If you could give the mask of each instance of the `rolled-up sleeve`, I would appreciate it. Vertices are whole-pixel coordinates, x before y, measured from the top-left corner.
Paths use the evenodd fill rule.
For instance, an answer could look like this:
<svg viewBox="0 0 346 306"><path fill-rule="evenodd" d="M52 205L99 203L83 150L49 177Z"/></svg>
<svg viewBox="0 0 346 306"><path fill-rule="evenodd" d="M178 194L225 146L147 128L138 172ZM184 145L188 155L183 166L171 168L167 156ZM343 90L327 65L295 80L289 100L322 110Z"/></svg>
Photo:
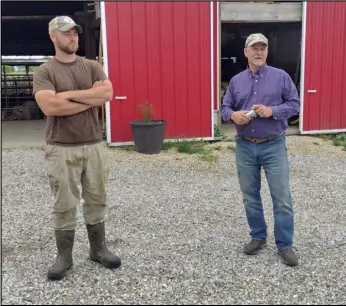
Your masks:
<svg viewBox="0 0 346 306"><path fill-rule="evenodd" d="M234 100L233 91L233 79L231 79L228 87L224 96L222 105L221 106L221 116L224 121L229 122L233 122L231 119L231 115L232 115L235 102Z"/></svg>

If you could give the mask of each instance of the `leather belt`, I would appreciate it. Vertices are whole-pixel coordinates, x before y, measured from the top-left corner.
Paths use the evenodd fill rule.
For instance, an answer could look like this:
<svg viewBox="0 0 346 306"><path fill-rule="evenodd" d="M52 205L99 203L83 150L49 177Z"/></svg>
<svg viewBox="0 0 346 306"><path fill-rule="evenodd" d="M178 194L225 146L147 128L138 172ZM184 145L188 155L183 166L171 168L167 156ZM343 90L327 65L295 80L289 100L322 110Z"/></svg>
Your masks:
<svg viewBox="0 0 346 306"><path fill-rule="evenodd" d="M272 140L280 136L281 135L272 135L274 136L265 137L267 138L262 138L258 139L249 137L247 136L243 136L244 139L251 142L256 143L264 143Z"/></svg>

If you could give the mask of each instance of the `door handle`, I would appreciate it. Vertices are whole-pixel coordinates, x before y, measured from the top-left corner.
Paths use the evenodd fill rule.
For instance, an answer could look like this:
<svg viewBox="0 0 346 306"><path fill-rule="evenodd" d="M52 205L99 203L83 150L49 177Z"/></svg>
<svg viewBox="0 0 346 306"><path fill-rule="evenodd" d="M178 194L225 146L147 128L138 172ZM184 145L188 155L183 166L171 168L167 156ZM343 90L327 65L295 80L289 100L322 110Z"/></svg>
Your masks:
<svg viewBox="0 0 346 306"><path fill-rule="evenodd" d="M318 91L314 89L310 89L306 91L309 93L315 93Z"/></svg>
<svg viewBox="0 0 346 306"><path fill-rule="evenodd" d="M124 100L128 98L125 96L115 96L115 99L118 100Z"/></svg>

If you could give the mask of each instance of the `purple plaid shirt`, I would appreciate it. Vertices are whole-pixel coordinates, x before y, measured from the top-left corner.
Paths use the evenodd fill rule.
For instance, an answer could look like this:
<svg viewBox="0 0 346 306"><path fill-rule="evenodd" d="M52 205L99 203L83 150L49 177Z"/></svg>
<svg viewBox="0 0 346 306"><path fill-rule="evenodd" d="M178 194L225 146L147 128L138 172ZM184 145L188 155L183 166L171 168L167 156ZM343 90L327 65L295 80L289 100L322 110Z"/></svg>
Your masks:
<svg viewBox="0 0 346 306"><path fill-rule="evenodd" d="M224 121L233 122L230 118L233 111L246 110L251 110L251 107L256 104L263 104L272 108L273 116L269 118L260 118L259 116L253 119L247 124L242 126L236 125L237 134L254 138L263 138L284 133L288 126L288 119L293 116L299 114L300 108L300 101L297 90L291 78L285 71L265 64L253 77L251 70L248 69L238 74L231 79L221 106L221 114Z"/></svg>

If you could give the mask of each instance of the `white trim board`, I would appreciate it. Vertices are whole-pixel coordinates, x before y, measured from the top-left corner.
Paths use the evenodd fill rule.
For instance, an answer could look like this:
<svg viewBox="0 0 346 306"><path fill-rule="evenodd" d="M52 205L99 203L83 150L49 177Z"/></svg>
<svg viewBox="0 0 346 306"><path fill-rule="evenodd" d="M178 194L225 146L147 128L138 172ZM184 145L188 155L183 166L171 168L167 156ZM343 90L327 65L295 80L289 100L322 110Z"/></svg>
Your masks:
<svg viewBox="0 0 346 306"><path fill-rule="evenodd" d="M101 3L100 1L101 22L102 39L103 61L105 74L109 77L108 64L108 58L107 37L106 17L105 10L105 3L103 0ZM110 107L110 102L106 102L105 104L106 124L106 132L107 142L111 144L111 128Z"/></svg>
<svg viewBox="0 0 346 306"><path fill-rule="evenodd" d="M319 130L303 131L301 133L302 135L317 134L328 134L345 133L346 131L346 129L333 129L329 130Z"/></svg>
<svg viewBox="0 0 346 306"><path fill-rule="evenodd" d="M214 3L212 0L210 3L210 28L211 34L210 38L211 58L210 57L211 63L211 133L213 139L214 137L214 99L215 101L214 92L215 89L214 72L215 67L214 62Z"/></svg>
<svg viewBox="0 0 346 306"><path fill-rule="evenodd" d="M305 62L306 40L306 18L307 2L305 1L303 2L302 11L302 25L301 46L301 57L300 78L300 104L299 125L299 130L302 134L303 130L303 122L304 118L303 113L304 108L304 104L305 76Z"/></svg>
<svg viewBox="0 0 346 306"><path fill-rule="evenodd" d="M217 55L216 53L217 61L217 68L216 66L217 72L217 79L216 83L217 97L217 109L213 111L219 111L220 109L220 100L221 76L221 29L220 10L220 2L216 2L217 4L217 26L216 30L217 34ZM221 123L221 119L220 117L217 123L218 125Z"/></svg>

